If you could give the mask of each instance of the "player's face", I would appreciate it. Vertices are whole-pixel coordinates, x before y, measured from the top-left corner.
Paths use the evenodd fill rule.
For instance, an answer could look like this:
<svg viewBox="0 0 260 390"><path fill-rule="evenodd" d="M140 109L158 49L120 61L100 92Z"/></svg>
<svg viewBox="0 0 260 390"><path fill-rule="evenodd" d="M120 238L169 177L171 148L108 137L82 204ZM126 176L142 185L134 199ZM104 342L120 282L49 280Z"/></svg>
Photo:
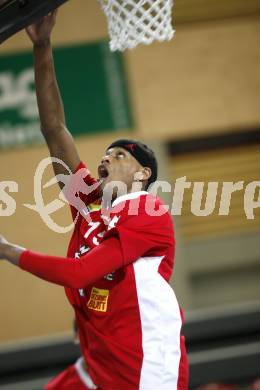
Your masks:
<svg viewBox="0 0 260 390"><path fill-rule="evenodd" d="M143 168L135 158L126 150L122 148L118 147L113 147L115 148L108 149L99 166L98 169L99 178L103 180L102 187L104 188L105 185L113 181L119 181L125 183L127 187L128 192L131 190L133 181L135 180L135 176L137 172L142 172Z"/></svg>

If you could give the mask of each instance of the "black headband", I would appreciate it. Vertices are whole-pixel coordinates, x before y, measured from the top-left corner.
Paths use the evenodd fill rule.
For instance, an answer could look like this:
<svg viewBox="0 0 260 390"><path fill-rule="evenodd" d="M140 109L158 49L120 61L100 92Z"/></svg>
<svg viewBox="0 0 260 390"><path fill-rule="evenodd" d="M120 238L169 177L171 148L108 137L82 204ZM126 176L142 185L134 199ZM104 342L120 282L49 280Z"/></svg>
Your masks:
<svg viewBox="0 0 260 390"><path fill-rule="evenodd" d="M112 143L107 149L109 149L115 147L120 147L126 150L144 167L149 167L151 170L151 176L148 180L148 185L149 185L155 181L156 181L157 177L157 161L155 157L154 152L146 145L139 141L123 139L121 139Z"/></svg>

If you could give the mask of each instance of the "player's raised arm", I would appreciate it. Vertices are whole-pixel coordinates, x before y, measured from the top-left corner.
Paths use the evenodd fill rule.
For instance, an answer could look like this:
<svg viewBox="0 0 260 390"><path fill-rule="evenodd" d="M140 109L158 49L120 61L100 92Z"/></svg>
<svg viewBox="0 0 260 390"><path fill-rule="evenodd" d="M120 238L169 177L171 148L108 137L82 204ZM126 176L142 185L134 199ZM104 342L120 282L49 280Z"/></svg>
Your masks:
<svg viewBox="0 0 260 390"><path fill-rule="evenodd" d="M80 162L79 156L72 137L66 127L63 105L56 78L53 58L52 54L51 39L50 39L52 30L55 24L57 10L42 18L40 21L26 28L27 33L33 44L34 65L36 90L39 113L41 125L41 129L46 141L51 155L64 161L73 172ZM62 166L63 165L53 163L55 174L68 173Z"/></svg>

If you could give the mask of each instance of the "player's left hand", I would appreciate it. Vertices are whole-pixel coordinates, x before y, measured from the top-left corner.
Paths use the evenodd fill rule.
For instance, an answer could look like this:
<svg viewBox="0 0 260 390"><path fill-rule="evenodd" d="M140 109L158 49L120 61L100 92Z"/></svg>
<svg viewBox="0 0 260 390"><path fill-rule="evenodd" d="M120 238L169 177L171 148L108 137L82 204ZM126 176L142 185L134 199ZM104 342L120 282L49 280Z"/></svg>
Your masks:
<svg viewBox="0 0 260 390"><path fill-rule="evenodd" d="M57 9L55 9L47 15L43 17L43 18L31 25L26 28L27 33L34 45L43 45L47 43L50 39L50 37L51 33L56 21Z"/></svg>

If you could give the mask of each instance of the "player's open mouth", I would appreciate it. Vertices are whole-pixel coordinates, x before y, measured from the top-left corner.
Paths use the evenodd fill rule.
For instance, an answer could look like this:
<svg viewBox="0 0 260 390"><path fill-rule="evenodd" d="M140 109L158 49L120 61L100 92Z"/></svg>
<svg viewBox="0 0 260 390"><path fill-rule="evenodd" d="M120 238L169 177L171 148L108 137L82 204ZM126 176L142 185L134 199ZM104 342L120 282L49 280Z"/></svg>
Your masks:
<svg viewBox="0 0 260 390"><path fill-rule="evenodd" d="M104 165L99 165L98 170L98 174L100 179L104 179L108 177L109 173L107 169Z"/></svg>

